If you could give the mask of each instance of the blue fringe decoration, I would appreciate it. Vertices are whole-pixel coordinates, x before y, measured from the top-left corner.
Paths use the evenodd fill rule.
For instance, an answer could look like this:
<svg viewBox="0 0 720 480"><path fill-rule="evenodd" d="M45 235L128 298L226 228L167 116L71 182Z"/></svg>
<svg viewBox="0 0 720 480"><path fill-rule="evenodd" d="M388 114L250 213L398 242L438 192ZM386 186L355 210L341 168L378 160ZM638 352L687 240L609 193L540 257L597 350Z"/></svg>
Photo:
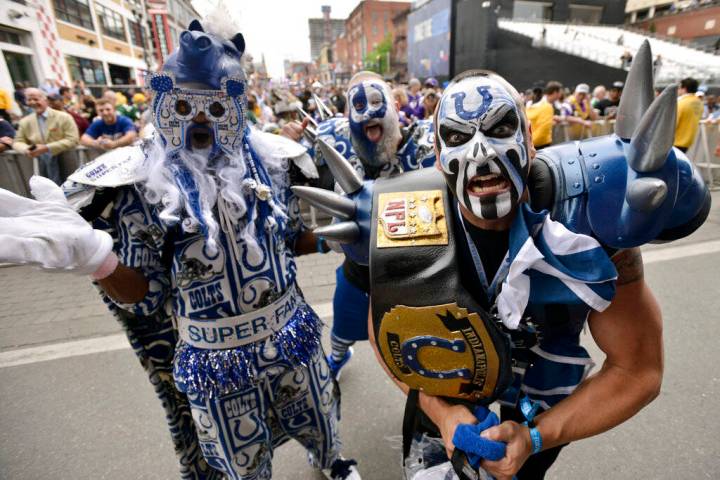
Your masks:
<svg viewBox="0 0 720 480"><path fill-rule="evenodd" d="M257 363L260 348L268 341L264 339L241 347L230 349L213 350L196 348L181 341L176 350L174 365L174 377L179 389L191 395L197 395L200 401L229 393L261 381L264 377L264 371L260 372ZM282 329L268 337L277 351L277 361L286 361L293 365L308 365L319 350L320 341L323 323L311 308L303 302L298 308L293 317Z"/></svg>

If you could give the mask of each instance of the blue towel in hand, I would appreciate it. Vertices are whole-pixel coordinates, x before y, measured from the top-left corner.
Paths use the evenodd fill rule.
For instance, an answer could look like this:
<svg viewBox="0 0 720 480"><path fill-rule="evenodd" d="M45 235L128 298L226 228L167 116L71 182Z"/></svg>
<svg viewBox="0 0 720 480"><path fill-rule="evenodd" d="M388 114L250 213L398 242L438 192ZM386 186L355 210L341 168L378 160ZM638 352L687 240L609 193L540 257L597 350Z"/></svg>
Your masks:
<svg viewBox="0 0 720 480"><path fill-rule="evenodd" d="M453 437L453 444L467 455L469 463L473 468L477 469L482 459L494 461L500 460L505 456L506 450L506 444L502 442L494 441L486 439L480 436L481 432L500 423L499 419L495 413L482 406L478 406L473 413L478 420L478 424L462 424L457 427Z"/></svg>

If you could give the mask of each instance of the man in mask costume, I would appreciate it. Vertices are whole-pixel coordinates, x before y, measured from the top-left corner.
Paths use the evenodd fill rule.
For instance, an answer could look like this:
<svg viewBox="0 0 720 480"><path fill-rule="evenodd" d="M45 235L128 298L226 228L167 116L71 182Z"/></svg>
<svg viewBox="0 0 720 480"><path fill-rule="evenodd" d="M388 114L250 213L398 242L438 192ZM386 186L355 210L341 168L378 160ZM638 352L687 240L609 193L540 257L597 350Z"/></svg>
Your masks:
<svg viewBox="0 0 720 480"><path fill-rule="evenodd" d="M4 262L37 264L46 269L90 273L114 307L139 318L156 316L169 303L180 340L175 350L174 377L179 392L187 395L201 450L209 466L233 479L270 479L273 448L292 437L308 450L310 461L330 478L360 478L352 461L341 459L338 435L339 398L319 342L322 323L306 303L296 283L294 255L314 249L315 237L301 228L298 205L288 186L288 160L303 157L303 149L294 143L246 127L245 77L240 62L245 46L242 34L234 34L221 22L208 22L215 30L209 33L195 20L180 36L180 48L166 59L163 72L150 77L147 83L154 93L153 107L156 136L139 146L120 149L80 169L70 179L76 183L69 186L79 207L90 206L102 187L112 187L111 213L103 216L116 236L89 226L68 203L62 191L40 178L30 179L35 201L0 190L3 239L0 255Z"/></svg>
<svg viewBox="0 0 720 480"><path fill-rule="evenodd" d="M372 342L385 369L408 395L403 431L406 479L543 478L565 444L607 431L634 415L658 394L662 376L662 320L659 308L643 279L642 260L638 247L652 240L669 241L689 235L705 221L711 205L708 190L688 159L671 145L675 119L675 87L670 87L653 101L651 56L648 43L641 47L627 81L628 94L621 105L614 135L550 147L535 155L522 103L515 89L493 72L471 71L457 76L444 92L435 119L437 171L424 170L386 180L363 183L347 165L335 165L336 177L348 195L324 198L325 208L333 207L340 221L320 231L329 240L341 241L347 257L371 266L372 311L369 319ZM578 339L586 321L595 341L607 356L598 374L588 376L593 363ZM501 404L501 420L485 408L495 400Z"/></svg>
<svg viewBox="0 0 720 480"><path fill-rule="evenodd" d="M325 165L324 156L333 154L328 146L332 147L351 163L360 176L365 179L387 178L400 173L430 166L434 163L432 120L418 120L405 128L401 128L397 105L394 101L389 87L380 76L372 72L362 71L353 76L348 85L347 97L348 117L326 119L317 127L316 164ZM347 259L336 271L336 288L333 300L333 325L331 333L331 353L328 357L328 362L336 378L352 356L351 347L357 340L368 340L367 324L368 298L368 269Z"/></svg>

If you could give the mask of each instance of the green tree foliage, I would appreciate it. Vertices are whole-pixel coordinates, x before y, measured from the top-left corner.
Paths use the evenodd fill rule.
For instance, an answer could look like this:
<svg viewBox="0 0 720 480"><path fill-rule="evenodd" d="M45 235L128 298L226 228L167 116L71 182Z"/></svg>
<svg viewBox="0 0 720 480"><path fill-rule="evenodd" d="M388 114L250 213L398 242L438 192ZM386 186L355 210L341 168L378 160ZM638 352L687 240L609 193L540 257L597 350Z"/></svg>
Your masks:
<svg viewBox="0 0 720 480"><path fill-rule="evenodd" d="M390 71L390 60L393 43L391 34L389 32L382 42L378 44L375 48L366 55L363 60L364 68L382 75Z"/></svg>

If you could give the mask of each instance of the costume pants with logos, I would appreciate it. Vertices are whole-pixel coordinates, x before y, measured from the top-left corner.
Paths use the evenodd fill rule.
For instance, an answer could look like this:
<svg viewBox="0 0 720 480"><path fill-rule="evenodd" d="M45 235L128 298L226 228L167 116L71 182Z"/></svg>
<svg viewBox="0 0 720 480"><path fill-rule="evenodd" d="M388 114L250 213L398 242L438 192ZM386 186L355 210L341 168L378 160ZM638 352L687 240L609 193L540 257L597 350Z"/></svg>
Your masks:
<svg viewBox="0 0 720 480"><path fill-rule="evenodd" d="M208 463L214 468L227 474L231 479L262 480L271 479L271 462L274 448L290 437L298 441L308 450L311 463L317 467L328 468L339 455L338 425L339 415L339 394L321 348L308 365L295 367L282 360L267 363L263 366L258 383L214 398L206 398L203 402L189 393L193 417L197 426L201 449Z"/></svg>

